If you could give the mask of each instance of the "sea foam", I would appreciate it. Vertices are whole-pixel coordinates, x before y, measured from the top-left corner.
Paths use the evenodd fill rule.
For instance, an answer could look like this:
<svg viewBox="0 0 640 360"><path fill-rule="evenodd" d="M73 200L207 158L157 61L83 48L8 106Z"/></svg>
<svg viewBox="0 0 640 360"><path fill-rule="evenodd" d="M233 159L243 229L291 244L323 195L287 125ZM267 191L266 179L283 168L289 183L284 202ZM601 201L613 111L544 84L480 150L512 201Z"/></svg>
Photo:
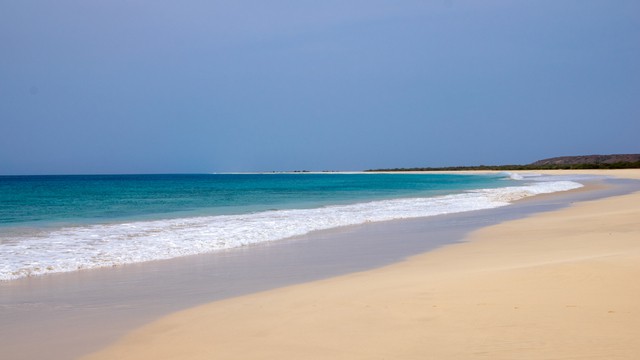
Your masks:
<svg viewBox="0 0 640 360"><path fill-rule="evenodd" d="M338 205L309 209L274 210L249 214L210 216L110 224L66 227L50 231L41 230L0 240L0 280L9 280L30 276L102 267L106 267L199 254L289 238L314 231L364 223L423 217L500 207L522 198L539 194L570 190L581 187L579 183L572 181L541 181L517 186L489 189L473 190L451 195L420 198L406 198L366 202L347 205Z"/></svg>

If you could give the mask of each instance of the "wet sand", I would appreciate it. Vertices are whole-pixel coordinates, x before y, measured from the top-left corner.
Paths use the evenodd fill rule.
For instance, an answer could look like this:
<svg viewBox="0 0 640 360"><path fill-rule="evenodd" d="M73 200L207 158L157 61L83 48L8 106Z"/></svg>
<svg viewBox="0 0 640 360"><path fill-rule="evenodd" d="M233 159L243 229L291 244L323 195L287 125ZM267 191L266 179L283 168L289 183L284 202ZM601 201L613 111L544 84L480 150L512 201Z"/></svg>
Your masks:
<svg viewBox="0 0 640 360"><path fill-rule="evenodd" d="M337 276L351 273L366 274L380 271L362 272L396 263L406 264L415 261L401 262L406 258L461 240L472 230L527 216L533 213L561 208L572 202L604 197L631 191L638 184L620 184L616 187L591 191L580 191L528 200L505 208L424 219L371 224L315 233L300 238L213 254L116 268L46 276L0 284L0 318L2 322L0 340L3 353L13 359L29 359L42 357L64 359L80 356L113 342L128 331L167 314L214 301L231 298L208 306L243 303L244 296L261 291L263 296L269 289L282 288L272 293L285 293L298 287L285 286L315 281L300 287L314 287L327 281L343 281ZM220 343L208 341L209 345L215 344L215 349L201 349L194 352L174 354L173 358L185 358L190 354L204 356L214 350L218 352ZM210 335L217 334L215 328L222 329L229 325L215 318ZM269 347L284 350L289 347L275 340ZM357 301L355 294L341 296L342 302ZM120 346L130 346L131 335L119 341ZM295 347L303 352L313 350L302 343ZM262 309L263 301L258 298L254 304L256 310ZM161 337L153 337L153 341L176 343ZM251 336L240 336L239 342L252 340ZM375 287L378 279L365 281ZM137 354L134 358L148 356L129 351L125 353ZM326 303L326 308L332 309L335 303ZM334 327L345 325L336 319ZM293 358L301 353L286 353ZM240 359L251 354L236 354ZM103 353L105 359L115 353ZM236 323L231 314L227 321ZM122 351L117 347L106 351ZM197 308L195 315L204 308ZM186 341L186 347L194 345ZM200 325L210 327L211 323ZM148 346L140 343L142 349Z"/></svg>

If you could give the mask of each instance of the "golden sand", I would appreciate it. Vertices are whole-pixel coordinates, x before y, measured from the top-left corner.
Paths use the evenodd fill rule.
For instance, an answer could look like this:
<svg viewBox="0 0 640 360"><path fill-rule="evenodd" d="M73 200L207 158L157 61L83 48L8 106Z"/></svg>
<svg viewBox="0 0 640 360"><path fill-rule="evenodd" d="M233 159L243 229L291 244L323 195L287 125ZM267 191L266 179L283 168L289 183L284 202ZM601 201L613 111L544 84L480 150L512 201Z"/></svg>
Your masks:
<svg viewBox="0 0 640 360"><path fill-rule="evenodd" d="M628 195L575 204L571 207L481 229L471 234L466 242L447 246L387 267L212 303L170 315L132 332L110 347L91 355L87 359L631 359L640 359L640 192ZM640 178L640 170L614 172L580 172L612 174L623 177Z"/></svg>

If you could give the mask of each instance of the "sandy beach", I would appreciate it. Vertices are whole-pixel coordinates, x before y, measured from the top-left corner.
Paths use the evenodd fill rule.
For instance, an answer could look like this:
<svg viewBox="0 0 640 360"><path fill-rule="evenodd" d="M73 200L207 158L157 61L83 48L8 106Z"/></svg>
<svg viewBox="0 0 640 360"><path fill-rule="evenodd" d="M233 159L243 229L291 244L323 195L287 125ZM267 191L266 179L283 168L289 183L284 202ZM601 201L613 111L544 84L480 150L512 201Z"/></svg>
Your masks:
<svg viewBox="0 0 640 360"><path fill-rule="evenodd" d="M171 314L131 332L111 346L91 355L87 359L481 359L640 359L640 310L638 303L640 290L640 192L598 200L576 203L569 207L483 228L472 233L461 243L446 246L386 267L219 301ZM601 174L640 179L640 170L620 171L579 171L571 173Z"/></svg>

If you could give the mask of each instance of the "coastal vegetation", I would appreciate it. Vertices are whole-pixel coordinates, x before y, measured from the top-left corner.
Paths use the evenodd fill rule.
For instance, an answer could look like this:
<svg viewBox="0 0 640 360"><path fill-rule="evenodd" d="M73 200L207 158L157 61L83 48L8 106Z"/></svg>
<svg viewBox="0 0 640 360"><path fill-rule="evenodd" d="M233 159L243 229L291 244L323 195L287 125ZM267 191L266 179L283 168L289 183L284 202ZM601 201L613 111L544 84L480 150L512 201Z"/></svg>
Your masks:
<svg viewBox="0 0 640 360"><path fill-rule="evenodd" d="M589 169L619 169L640 168L640 154L615 154L613 155L597 155L575 156L559 157L540 160L530 164L520 165L490 165L468 166L432 167L399 168L379 169L364 170L369 172L422 171L461 171L478 170L482 171L495 170L501 171L524 170L566 170Z"/></svg>

